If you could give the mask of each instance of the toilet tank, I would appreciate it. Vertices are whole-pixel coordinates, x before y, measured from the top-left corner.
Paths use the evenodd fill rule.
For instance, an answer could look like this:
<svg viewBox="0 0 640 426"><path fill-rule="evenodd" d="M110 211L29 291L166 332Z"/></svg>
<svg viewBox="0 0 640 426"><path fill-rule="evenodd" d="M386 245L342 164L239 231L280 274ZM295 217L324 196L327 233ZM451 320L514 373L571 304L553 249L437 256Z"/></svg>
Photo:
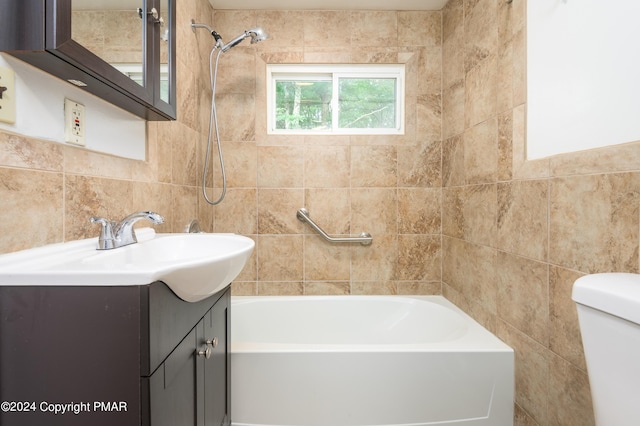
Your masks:
<svg viewBox="0 0 640 426"><path fill-rule="evenodd" d="M605 273L584 276L574 282L572 298L576 303L589 377L596 424L600 426L640 426L640 275L624 273Z"/></svg>

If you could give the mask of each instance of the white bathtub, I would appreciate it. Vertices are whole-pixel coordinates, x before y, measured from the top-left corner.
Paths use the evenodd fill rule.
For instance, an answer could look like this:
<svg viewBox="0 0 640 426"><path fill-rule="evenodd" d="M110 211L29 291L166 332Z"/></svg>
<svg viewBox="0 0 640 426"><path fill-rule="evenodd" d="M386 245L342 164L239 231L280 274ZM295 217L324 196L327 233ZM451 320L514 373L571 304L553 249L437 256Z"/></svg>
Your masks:
<svg viewBox="0 0 640 426"><path fill-rule="evenodd" d="M442 296L300 296L296 297L232 297L231 320L231 399L233 425L290 426L453 425L504 426L513 424L514 370L514 354L510 348Z"/></svg>

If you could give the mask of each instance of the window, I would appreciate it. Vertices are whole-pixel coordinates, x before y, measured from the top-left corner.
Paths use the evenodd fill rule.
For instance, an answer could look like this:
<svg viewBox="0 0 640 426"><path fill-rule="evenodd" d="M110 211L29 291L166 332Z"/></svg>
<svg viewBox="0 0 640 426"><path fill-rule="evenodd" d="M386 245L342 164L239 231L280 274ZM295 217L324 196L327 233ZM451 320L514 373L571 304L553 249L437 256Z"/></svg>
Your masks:
<svg viewBox="0 0 640 426"><path fill-rule="evenodd" d="M404 134L404 65L305 65L267 65L268 130L272 134Z"/></svg>

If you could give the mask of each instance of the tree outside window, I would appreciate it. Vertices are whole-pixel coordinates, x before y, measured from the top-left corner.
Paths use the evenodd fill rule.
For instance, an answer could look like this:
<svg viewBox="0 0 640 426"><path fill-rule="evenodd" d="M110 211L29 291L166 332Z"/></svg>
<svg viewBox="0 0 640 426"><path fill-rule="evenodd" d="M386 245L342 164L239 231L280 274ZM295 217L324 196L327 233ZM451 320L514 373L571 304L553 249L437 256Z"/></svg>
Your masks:
<svg viewBox="0 0 640 426"><path fill-rule="evenodd" d="M403 134L403 91L404 67L400 65L286 65L273 65L268 67L270 94L268 92L270 125L270 133L355 134Z"/></svg>

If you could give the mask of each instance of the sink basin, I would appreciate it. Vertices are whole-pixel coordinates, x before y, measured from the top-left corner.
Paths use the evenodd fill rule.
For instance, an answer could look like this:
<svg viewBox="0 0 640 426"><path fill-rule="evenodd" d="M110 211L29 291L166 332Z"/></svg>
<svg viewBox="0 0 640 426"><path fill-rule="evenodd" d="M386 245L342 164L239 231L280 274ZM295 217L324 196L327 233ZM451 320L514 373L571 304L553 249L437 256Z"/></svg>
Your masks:
<svg viewBox="0 0 640 426"><path fill-rule="evenodd" d="M162 281L180 298L189 302L197 302L225 288L242 270L253 250L254 243L252 239L236 234L157 234L150 228L135 230L139 243L111 250L96 250L97 238L54 244L0 256L0 285L74 285L95 286L145 285L157 281Z"/></svg>

